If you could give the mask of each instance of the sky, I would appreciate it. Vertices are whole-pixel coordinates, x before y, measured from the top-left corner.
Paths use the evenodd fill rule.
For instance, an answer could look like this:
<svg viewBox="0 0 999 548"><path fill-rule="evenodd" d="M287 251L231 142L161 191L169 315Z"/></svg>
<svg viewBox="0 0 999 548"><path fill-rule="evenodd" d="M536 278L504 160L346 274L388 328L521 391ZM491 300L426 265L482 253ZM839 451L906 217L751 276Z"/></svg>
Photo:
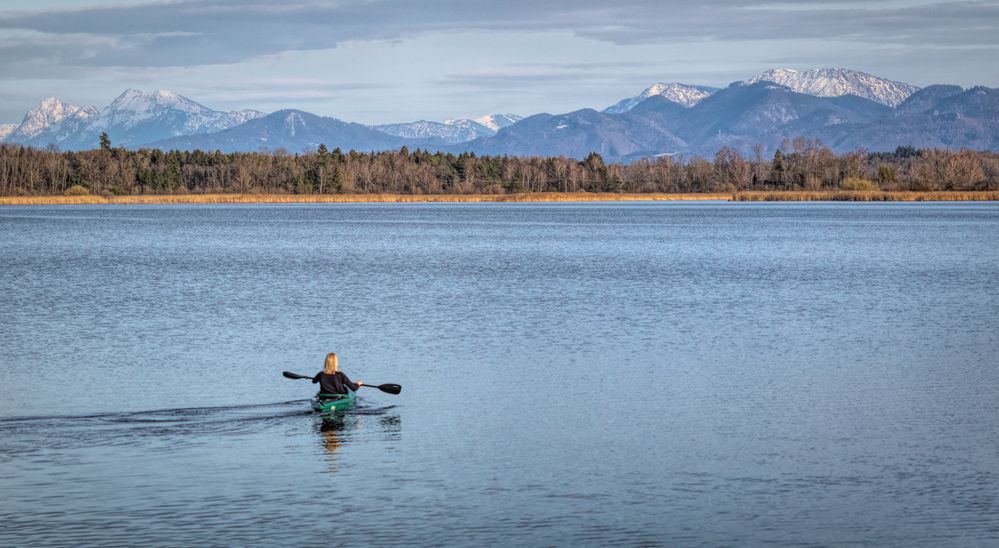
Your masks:
<svg viewBox="0 0 999 548"><path fill-rule="evenodd" d="M105 106L125 89L169 89L217 110L297 108L318 114L367 124L481 116L488 113L530 114L606 107L657 82L679 82L723 87L771 68L843 67L921 86L937 83L999 87L999 0L952 2L913 0L864 1L614 0L159 0L4 0L0 5L0 123L19 122L27 110L51 95L71 104Z"/></svg>

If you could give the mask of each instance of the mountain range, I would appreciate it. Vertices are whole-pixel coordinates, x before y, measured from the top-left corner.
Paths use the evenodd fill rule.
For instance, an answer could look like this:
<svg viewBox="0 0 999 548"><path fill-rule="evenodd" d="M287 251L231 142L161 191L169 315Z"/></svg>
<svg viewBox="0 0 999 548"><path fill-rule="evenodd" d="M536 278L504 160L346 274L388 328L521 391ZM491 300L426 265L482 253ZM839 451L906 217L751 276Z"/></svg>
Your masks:
<svg viewBox="0 0 999 548"><path fill-rule="evenodd" d="M494 135L500 129L518 122L523 117L512 114L493 114L474 119L447 119L442 122L437 122L422 120L415 122L370 126L374 129L391 135L410 139L437 140L445 144L454 144L473 140L480 137L486 137Z"/></svg>
<svg viewBox="0 0 999 548"><path fill-rule="evenodd" d="M922 88L848 69L772 69L722 89L674 82L655 84L600 111L589 108L561 114L538 114L524 118L510 114L494 114L481 117L368 126L296 110L282 110L266 115L255 110L215 111L170 91L141 92L129 89L104 108L72 106L50 97L28 112L20 124L0 126L0 141L38 147L53 145L66 150L96 148L100 132L107 132L115 146L191 150L253 151L285 149L290 152L310 151L320 145L365 151L394 149L404 146L454 152L519 155L556 155L581 158L594 151L615 162L662 155L711 156L722 147L731 147L749 156L759 144L770 154L786 139L801 136L818 139L838 153L862 148L879 151L907 145L930 148L999 150L999 89L937 85Z"/></svg>
<svg viewBox="0 0 999 548"><path fill-rule="evenodd" d="M345 150L369 151L395 149L410 144L412 140L391 135L363 125L292 109L275 112L219 132L182 136L154 142L149 146L166 150L220 150L224 152L254 151L283 149L290 152L313 151L323 144L332 149L338 147Z"/></svg>
<svg viewBox="0 0 999 548"><path fill-rule="evenodd" d="M133 147L176 136L221 131L265 115L261 112L253 110L225 112L212 110L173 92L160 90L148 94L130 88L114 99L110 105L99 110L92 106L81 107L67 104L55 98L44 99L38 106L28 111L20 124L10 132L5 141L38 147L53 145L69 150L95 148L99 145L99 134L106 131L118 145Z"/></svg>

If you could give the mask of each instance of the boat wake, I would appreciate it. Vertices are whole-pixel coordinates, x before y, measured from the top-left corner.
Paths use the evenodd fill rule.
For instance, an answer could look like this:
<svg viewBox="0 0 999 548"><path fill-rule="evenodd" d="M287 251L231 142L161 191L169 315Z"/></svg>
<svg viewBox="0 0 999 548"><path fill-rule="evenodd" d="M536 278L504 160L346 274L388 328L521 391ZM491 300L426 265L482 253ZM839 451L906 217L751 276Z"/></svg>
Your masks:
<svg viewBox="0 0 999 548"><path fill-rule="evenodd" d="M311 410L308 399L270 403L205 407L197 407L83 414L78 415L66 414L0 418L0 462L8 458L50 450L68 450L81 447L105 447L151 445L162 451L213 442L221 437L250 435L267 431L291 428L291 432L302 429L295 422L322 420L321 416ZM360 404L343 414L349 424L366 416L384 415L396 406L370 407Z"/></svg>

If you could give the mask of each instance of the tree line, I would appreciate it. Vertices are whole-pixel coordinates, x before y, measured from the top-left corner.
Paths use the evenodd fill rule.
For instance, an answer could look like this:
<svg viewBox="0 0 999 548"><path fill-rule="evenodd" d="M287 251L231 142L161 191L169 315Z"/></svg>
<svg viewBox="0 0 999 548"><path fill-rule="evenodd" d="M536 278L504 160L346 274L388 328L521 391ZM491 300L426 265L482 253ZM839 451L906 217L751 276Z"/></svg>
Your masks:
<svg viewBox="0 0 999 548"><path fill-rule="evenodd" d="M243 153L192 151L131 150L113 146L104 135L99 150L63 151L0 144L0 196L48 195L78 192L108 195L137 194L222 193L334 194L346 193L453 194L543 192L695 193L752 190L811 190L962 191L999 190L999 153L967 150L955 151L901 147L890 153L858 151L837 155L817 140L798 138L784 142L770 157L758 146L749 158L730 148L720 149L713 159L663 156L626 163L607 163L595 152L582 160L560 157L477 156L473 153L456 154L407 149L379 152L329 150L324 144L305 154L289 154L283 151Z"/></svg>

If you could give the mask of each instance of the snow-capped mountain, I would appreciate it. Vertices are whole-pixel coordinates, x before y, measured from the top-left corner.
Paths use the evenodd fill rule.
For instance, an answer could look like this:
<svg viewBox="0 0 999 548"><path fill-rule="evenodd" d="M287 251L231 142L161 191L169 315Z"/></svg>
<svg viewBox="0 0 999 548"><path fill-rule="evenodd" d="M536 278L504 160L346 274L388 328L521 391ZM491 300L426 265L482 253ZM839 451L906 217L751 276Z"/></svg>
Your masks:
<svg viewBox="0 0 999 548"><path fill-rule="evenodd" d="M621 113L629 111L640 103L653 96L661 96L671 101L690 108L706 97L718 90L716 88L671 82L672 83L657 83L644 90L641 94L623 100L603 110L603 112L611 114Z"/></svg>
<svg viewBox="0 0 999 548"><path fill-rule="evenodd" d="M495 130L471 119L447 119L442 122L447 127L451 128L460 139L458 142L469 141L482 136L489 136L495 134Z"/></svg>
<svg viewBox="0 0 999 548"><path fill-rule="evenodd" d="M999 89L977 87L966 90L956 86L932 86L917 92L896 108L854 95L823 97L802 93L768 80L751 84L737 82L688 108L659 97L651 97L625 114L598 113L589 109L558 115L539 114L518 123L495 136L468 143L462 148L481 154L504 154L521 156L560 155L583 160L589 152L598 151L606 160L627 161L668 153L688 158L696 156L710 158L723 147L731 147L750 158L759 144L770 155L786 141L801 136L818 140L835 152L844 153L862 148L871 151L891 151L900 146L950 149L999 150Z"/></svg>
<svg viewBox="0 0 999 548"><path fill-rule="evenodd" d="M454 144L469 141L479 137L493 135L495 132L484 126L469 120L447 120L443 122L421 120L408 123L390 124L371 126L371 128L393 136L412 139L436 140L448 144Z"/></svg>
<svg viewBox="0 0 999 548"><path fill-rule="evenodd" d="M447 119L442 122L436 122L423 120L407 123L376 125L371 128L393 136L412 139L439 140L447 144L455 144L470 141L480 137L493 136L499 129L511 125L523 117L511 114L491 114L474 119Z"/></svg>
<svg viewBox="0 0 999 548"><path fill-rule="evenodd" d="M3 142L18 126L18 124L0 124L0 142Z"/></svg>
<svg viewBox="0 0 999 548"><path fill-rule="evenodd" d="M820 97L836 97L846 95L855 95L895 108L920 88L909 84L880 78L863 72L845 69L817 69L802 71L786 68L779 68L766 71L747 80L746 83L753 83L761 81L770 81L787 87L797 92Z"/></svg>
<svg viewBox="0 0 999 548"><path fill-rule="evenodd" d="M121 130L131 129L151 120L162 122L168 119L173 122L174 136L187 135L219 131L264 115L254 110L223 112L210 109L171 91L157 90L148 94L140 91L129 89L124 92L102 111L100 118L94 122L104 129L115 128Z"/></svg>
<svg viewBox="0 0 999 548"><path fill-rule="evenodd" d="M539 114L526 118L490 136L453 144L425 138L419 139L392 136L361 125L295 111L280 111L221 132L169 139L151 145L164 149L246 151L285 149L290 152L313 150L321 143L346 150L397 150L402 146L458 153L559 156L581 159L594 150L610 161L629 161L664 154L711 158L721 147L731 147L750 158L756 145L762 145L769 156L786 140L801 136L819 140L838 154L862 148L886 152L905 145L954 149L999 150L999 90L984 88L963 89L953 86L932 86L916 93L896 109L855 95L822 97L796 92L780 84L764 81L753 84L737 82L688 108L656 94L626 113L614 114L587 109L557 115ZM452 127L442 123L428 122L435 127Z"/></svg>
<svg viewBox="0 0 999 548"><path fill-rule="evenodd" d="M724 89L660 83L599 113L589 108L563 114L537 114L524 119L510 114L494 114L478 118L368 126L294 110L282 110L263 117L258 111L218 112L166 90L149 93L128 90L103 109L70 105L49 98L31 110L14 130L0 125L6 143L44 147L52 143L64 149L97 148L99 132L106 130L115 146L235 151L284 150L295 152L314 150L320 144L345 150L392 150L403 146L456 153L551 155L582 158L595 150L611 161L628 161L665 154L711 157L722 147L731 147L748 156L756 145L763 145L769 154L786 140L799 136L818 139L837 153L863 148L880 152L902 146L956 149L999 150L999 89L933 85L923 89L846 69L823 69L801 72L789 69L774 69Z"/></svg>
<svg viewBox="0 0 999 548"><path fill-rule="evenodd" d="M8 140L12 142L18 142L30 140L58 126L65 120L80 120L96 114L97 110L93 107L81 107L65 103L54 97L50 97L41 101L38 105L27 112L22 121L8 136Z"/></svg>
<svg viewBox="0 0 999 548"><path fill-rule="evenodd" d="M27 113L22 123L12 132L6 141L41 147L54 144L64 149L80 149L97 147L100 132L107 132L114 145L137 146L172 137L220 131L264 115L254 110L225 112L212 110L173 92L160 90L148 93L130 89L121 94L108 106L98 111L95 107L78 107L66 104L54 98L46 99Z"/></svg>
<svg viewBox="0 0 999 548"><path fill-rule="evenodd" d="M523 119L523 116L508 113L506 114L491 114L470 120L472 121L486 127L496 132L505 127L507 127Z"/></svg>

